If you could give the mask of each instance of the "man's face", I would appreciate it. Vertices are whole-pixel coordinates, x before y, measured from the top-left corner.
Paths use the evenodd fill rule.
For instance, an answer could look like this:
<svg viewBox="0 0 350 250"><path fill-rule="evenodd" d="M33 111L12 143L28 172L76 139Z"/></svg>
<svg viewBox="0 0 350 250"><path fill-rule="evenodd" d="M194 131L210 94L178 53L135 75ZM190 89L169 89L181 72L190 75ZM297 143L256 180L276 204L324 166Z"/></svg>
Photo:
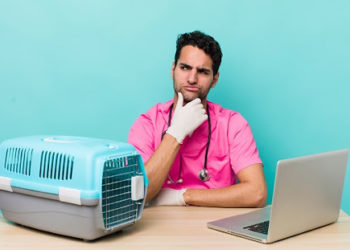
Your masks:
<svg viewBox="0 0 350 250"><path fill-rule="evenodd" d="M213 75L212 63L212 59L202 50L196 47L189 45L182 47L181 52L176 65L173 63L171 73L173 80L174 90L176 93L181 92L184 98L185 103L192 101L196 98L200 98L202 101L206 100L209 90L215 86L217 82L219 74Z"/></svg>

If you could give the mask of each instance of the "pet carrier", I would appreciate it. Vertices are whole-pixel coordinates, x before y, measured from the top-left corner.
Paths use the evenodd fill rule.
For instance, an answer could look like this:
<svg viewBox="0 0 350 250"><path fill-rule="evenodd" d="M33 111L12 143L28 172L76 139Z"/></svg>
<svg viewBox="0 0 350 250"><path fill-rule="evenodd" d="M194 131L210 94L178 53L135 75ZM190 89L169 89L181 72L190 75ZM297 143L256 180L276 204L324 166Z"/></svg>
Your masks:
<svg viewBox="0 0 350 250"><path fill-rule="evenodd" d="M16 223L54 233L88 240L92 240L117 231L131 225L141 218L148 184L141 157L131 145L107 140L81 137L53 136L33 136L6 140L0 146L0 208L5 218Z"/></svg>

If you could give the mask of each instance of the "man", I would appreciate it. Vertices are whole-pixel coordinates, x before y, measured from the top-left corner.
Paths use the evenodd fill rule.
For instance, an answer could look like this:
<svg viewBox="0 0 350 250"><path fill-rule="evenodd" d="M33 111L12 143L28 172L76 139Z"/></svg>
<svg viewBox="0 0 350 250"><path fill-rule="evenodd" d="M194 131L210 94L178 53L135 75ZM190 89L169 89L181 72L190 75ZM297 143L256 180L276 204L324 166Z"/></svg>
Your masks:
<svg viewBox="0 0 350 250"><path fill-rule="evenodd" d="M146 200L156 205L186 205L229 207L261 207L265 205L267 192L262 165L251 130L246 120L237 112L222 108L220 105L207 101L207 96L211 88L215 87L219 78L218 70L221 62L222 54L219 44L210 36L198 31L183 34L178 37L174 63L171 68L171 76L173 80L174 99L162 104L157 104L146 113L141 115L131 127L128 142L135 146L145 162L146 173L149 179L149 186Z"/></svg>

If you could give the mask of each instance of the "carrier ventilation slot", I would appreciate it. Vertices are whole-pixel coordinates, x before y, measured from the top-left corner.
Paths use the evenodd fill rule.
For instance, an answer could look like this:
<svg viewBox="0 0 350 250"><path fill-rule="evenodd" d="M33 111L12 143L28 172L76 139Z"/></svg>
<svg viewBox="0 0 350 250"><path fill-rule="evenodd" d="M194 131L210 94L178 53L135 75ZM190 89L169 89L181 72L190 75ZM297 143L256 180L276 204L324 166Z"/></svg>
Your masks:
<svg viewBox="0 0 350 250"><path fill-rule="evenodd" d="M6 150L5 157L5 161L4 168L9 171L19 174L30 176L31 172L32 159L33 155L33 149L25 148L9 148Z"/></svg>
<svg viewBox="0 0 350 250"><path fill-rule="evenodd" d="M130 221L136 221L137 217L139 203L131 200L131 176L140 175L140 168L137 156L128 156L110 160L104 162L102 186L102 212L105 229L109 229Z"/></svg>
<svg viewBox="0 0 350 250"><path fill-rule="evenodd" d="M39 177L42 178L61 180L67 180L72 179L74 164L74 157L70 155L54 152L46 151L42 151L41 154L40 160L40 164Z"/></svg>

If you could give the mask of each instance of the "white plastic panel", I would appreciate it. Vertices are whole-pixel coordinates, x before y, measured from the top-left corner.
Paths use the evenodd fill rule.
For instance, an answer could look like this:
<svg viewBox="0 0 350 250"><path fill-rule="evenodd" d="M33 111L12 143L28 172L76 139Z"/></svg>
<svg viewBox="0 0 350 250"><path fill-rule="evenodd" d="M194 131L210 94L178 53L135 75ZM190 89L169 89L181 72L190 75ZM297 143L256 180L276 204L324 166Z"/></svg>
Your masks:
<svg viewBox="0 0 350 250"><path fill-rule="evenodd" d="M133 176L131 179L131 199L135 201L138 200L143 199L144 197L144 177L142 176Z"/></svg>
<svg viewBox="0 0 350 250"><path fill-rule="evenodd" d="M81 192L80 190L68 188L60 187L59 190L59 200L63 202L72 203L72 204L81 205L81 201L80 196L81 196Z"/></svg>
<svg viewBox="0 0 350 250"><path fill-rule="evenodd" d="M6 177L1 177L0 175L0 190L4 190L6 191L13 192L13 191L11 187L11 179Z"/></svg>

